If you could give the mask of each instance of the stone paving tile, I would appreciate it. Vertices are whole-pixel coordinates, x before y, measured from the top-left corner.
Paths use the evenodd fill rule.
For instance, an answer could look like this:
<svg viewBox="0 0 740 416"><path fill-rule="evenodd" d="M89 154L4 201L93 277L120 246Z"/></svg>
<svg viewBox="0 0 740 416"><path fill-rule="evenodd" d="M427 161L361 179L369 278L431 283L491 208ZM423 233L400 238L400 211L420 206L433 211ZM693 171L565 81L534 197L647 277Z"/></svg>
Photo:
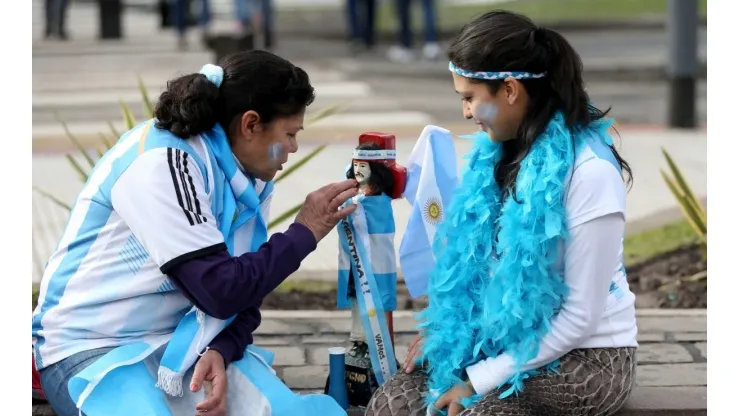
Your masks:
<svg viewBox="0 0 740 416"><path fill-rule="evenodd" d="M301 341L305 344L331 344L334 346L339 346L343 345L347 342L348 336L346 335L336 335L326 334L328 335L316 336L311 336L303 337Z"/></svg>
<svg viewBox="0 0 740 416"><path fill-rule="evenodd" d="M275 353L274 366L300 366L306 364L305 350L301 347L295 346L282 346L280 347L271 347L269 350Z"/></svg>
<svg viewBox="0 0 740 416"><path fill-rule="evenodd" d="M679 364L660 364L638 365L637 370L637 384L640 386L661 386L665 387L676 386L707 386L707 367L706 363L681 363Z"/></svg>
<svg viewBox="0 0 740 416"><path fill-rule="evenodd" d="M270 320L263 320L261 324L256 331L255 334L269 334L273 335L298 334L313 334L314 330L310 326L294 323L290 323L279 320L268 319Z"/></svg>
<svg viewBox="0 0 740 416"><path fill-rule="evenodd" d="M638 364L643 363L682 363L693 362L693 359L689 352L682 346L678 344L650 343L642 344L637 350L637 358Z"/></svg>
<svg viewBox="0 0 740 416"><path fill-rule="evenodd" d="M295 345L301 342L297 337L283 336L257 335L255 335L253 341L255 345L264 346L280 346Z"/></svg>
<svg viewBox="0 0 740 416"><path fill-rule="evenodd" d="M706 317L644 317L638 320L638 332L651 333L674 332L672 333L683 332L707 332L706 321Z"/></svg>
<svg viewBox="0 0 740 416"><path fill-rule="evenodd" d="M707 386L678 387L655 387L639 386L634 389L630 398L625 406L625 410L619 413L619 415L633 415L656 414L676 416L691 414L706 414ZM652 411L661 413L649 413Z"/></svg>
<svg viewBox="0 0 740 416"><path fill-rule="evenodd" d="M323 333L349 333L351 326L351 322L349 319L339 318L329 318L323 320L320 323L320 331Z"/></svg>
<svg viewBox="0 0 740 416"><path fill-rule="evenodd" d="M306 352L308 364L311 365L329 365L329 359L328 348L324 346L316 347L309 347Z"/></svg>
<svg viewBox="0 0 740 416"><path fill-rule="evenodd" d="M282 378L285 380L286 384L292 388L305 389L321 389L324 387L328 373L328 365L309 365L307 366L285 367L282 368Z"/></svg>
<svg viewBox="0 0 740 416"><path fill-rule="evenodd" d="M705 342L700 342L702 343L698 343L694 344L697 349L701 352L703 358L707 359L707 343Z"/></svg>
<svg viewBox="0 0 740 416"><path fill-rule="evenodd" d="M637 338L638 343L653 342L658 342L665 341L665 334L663 333L639 333L638 331Z"/></svg>
<svg viewBox="0 0 740 416"><path fill-rule="evenodd" d="M679 332L672 334L675 341L682 342L692 342L707 341L707 332L691 332L689 333Z"/></svg>

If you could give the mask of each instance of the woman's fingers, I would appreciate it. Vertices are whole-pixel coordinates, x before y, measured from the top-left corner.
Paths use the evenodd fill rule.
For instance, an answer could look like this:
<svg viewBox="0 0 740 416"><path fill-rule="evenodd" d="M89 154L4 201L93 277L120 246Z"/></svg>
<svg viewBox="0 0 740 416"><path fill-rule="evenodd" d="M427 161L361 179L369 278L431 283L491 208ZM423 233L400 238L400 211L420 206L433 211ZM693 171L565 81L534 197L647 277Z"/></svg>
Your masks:
<svg viewBox="0 0 740 416"><path fill-rule="evenodd" d="M404 367L407 374L413 372L416 366L416 360L420 354L421 340L421 336L417 335L412 343L409 348L405 362Z"/></svg>

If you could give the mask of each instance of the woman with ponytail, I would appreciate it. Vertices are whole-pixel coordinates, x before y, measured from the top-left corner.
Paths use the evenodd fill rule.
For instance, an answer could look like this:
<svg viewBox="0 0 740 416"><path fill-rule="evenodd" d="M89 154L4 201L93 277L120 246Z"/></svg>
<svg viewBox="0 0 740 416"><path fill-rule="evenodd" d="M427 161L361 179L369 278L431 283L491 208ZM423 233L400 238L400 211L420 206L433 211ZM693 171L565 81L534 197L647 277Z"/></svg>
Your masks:
<svg viewBox="0 0 740 416"><path fill-rule="evenodd" d="M403 369L375 392L366 415L383 416L436 414L437 409L449 415L613 415L624 405L635 381L636 326L634 296L629 290L622 258L627 185L631 180L631 170L612 145L606 113L592 106L583 84L581 59L569 43L559 33L537 26L527 17L504 11L492 11L466 24L448 51L454 86L462 101L463 116L480 126L463 171L462 181L446 211L433 245L436 262L428 284L429 305L421 314L418 337L411 346Z"/></svg>
<svg viewBox="0 0 740 416"><path fill-rule="evenodd" d="M302 128L306 108L314 99L314 90L305 71L279 57L264 51L248 51L228 56L219 66L207 64L198 72L171 80L155 105L155 117L129 130L97 164L78 197L58 247L47 264L32 324L35 366L40 370L42 390L58 416L205 415L339 416L346 413L328 395L294 395L271 369L272 354L251 345L260 317L261 300L298 268L301 262L354 206L343 204L356 194L356 180L330 184L308 195L293 224L283 233L266 234L274 177L298 146L297 135Z"/></svg>

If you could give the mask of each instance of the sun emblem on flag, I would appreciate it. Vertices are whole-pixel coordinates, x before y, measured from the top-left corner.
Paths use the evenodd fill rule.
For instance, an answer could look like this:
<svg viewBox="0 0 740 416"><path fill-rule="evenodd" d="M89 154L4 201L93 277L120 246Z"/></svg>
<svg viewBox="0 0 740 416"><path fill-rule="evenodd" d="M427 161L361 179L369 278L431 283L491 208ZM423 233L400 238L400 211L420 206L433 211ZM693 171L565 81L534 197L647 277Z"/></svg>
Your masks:
<svg viewBox="0 0 740 416"><path fill-rule="evenodd" d="M442 205L440 201L436 197L432 197L424 204L423 214L425 221L434 225L438 225L442 221L443 215Z"/></svg>
<svg viewBox="0 0 740 416"><path fill-rule="evenodd" d="M376 310L374 309L369 309L368 312L368 316L371 317L375 317L376 315Z"/></svg>

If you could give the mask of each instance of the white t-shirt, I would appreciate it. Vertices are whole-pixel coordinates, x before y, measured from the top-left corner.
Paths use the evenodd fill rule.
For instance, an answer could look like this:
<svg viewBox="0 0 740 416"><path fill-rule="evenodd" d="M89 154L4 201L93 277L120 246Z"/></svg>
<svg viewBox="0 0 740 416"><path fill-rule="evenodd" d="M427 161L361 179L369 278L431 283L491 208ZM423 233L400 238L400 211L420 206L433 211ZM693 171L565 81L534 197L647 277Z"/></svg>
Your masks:
<svg viewBox="0 0 740 416"><path fill-rule="evenodd" d="M634 303L636 298L629 288L623 263L623 250L626 203L626 190L621 175L621 170L609 147L594 135L578 155L566 199L566 208L571 238L564 245L564 252L557 267L562 272L570 293L552 322L551 330L540 343L538 356L522 367L523 371L539 368L561 357L574 349L589 348L637 347L637 329ZM467 367L466 372L477 394L485 394L496 388L514 375L514 360L508 353L491 357Z"/></svg>

